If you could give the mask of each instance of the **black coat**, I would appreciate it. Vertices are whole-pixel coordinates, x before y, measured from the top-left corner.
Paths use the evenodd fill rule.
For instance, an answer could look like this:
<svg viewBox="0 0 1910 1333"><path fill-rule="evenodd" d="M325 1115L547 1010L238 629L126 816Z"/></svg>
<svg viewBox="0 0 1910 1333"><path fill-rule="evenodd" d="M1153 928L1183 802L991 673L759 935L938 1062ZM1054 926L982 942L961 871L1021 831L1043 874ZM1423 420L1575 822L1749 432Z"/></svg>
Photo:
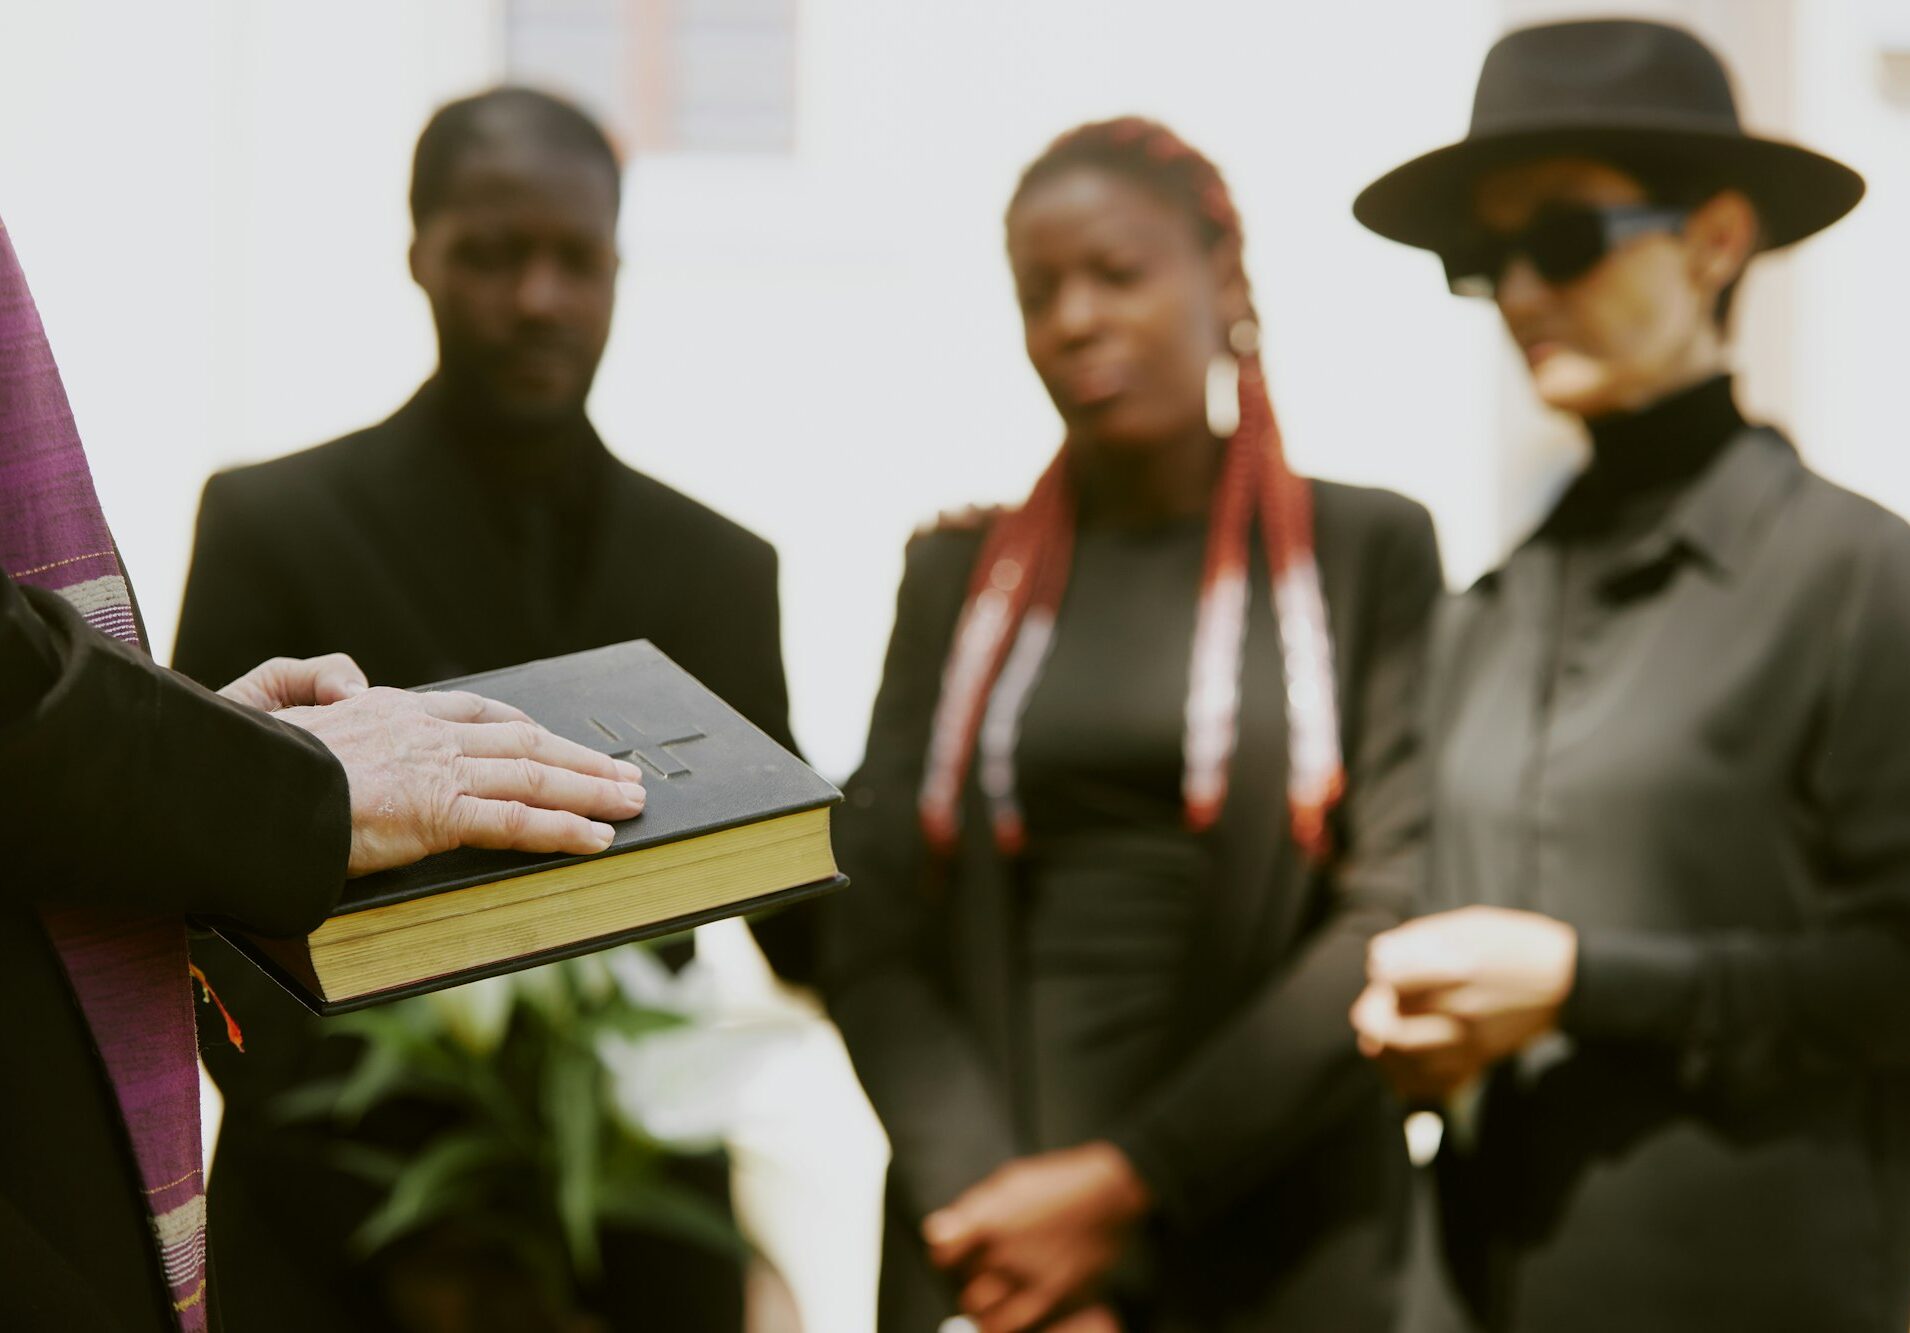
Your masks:
<svg viewBox="0 0 1910 1333"><path fill-rule="evenodd" d="M1421 507L1384 492L1316 482L1317 553L1333 635L1349 791L1334 820L1340 852L1324 872L1311 869L1293 840L1286 811L1285 718L1277 626L1266 612L1249 621L1240 736L1225 809L1212 835L1215 869L1196 910L1177 1022L1184 1061L1113 1134L1162 1202L1158 1225L1167 1304L1200 1329L1388 1329L1391 1320L1406 1167L1397 1114L1356 1051L1347 1013L1363 982L1366 940L1399 919L1416 889L1425 809L1415 718L1424 630L1441 581L1432 527ZM939 530L911 543L864 765L850 783L837 848L854 886L828 908L824 976L831 1009L893 1146L882 1327L901 1333L932 1327L951 1302L916 1240L921 1218L1026 1149L1026 1128L1015 1123L1012 870L994 850L986 810L971 776L959 849L936 882L914 813L931 714L980 534ZM1263 560L1256 559L1255 608L1267 601Z"/></svg>
<svg viewBox="0 0 1910 1333"><path fill-rule="evenodd" d="M175 653L178 668L203 681L224 681L268 656L349 652L375 683L409 686L640 637L650 639L776 739L792 747L780 644L776 556L772 546L692 500L618 462L586 427L547 500L563 524L540 572L527 570L512 547L513 498L469 465L436 384L428 384L407 406L379 425L286 458L218 474L206 486ZM247 1053L211 1045L206 1060L229 1100L211 1200L229 1319L251 1310L286 1321L303 1309L315 1328L368 1315L321 1314L336 1291L351 1289L339 1243L372 1201L360 1186L320 1160L320 1146L275 1127L267 1103L285 1088L336 1068L340 1043L320 1043L321 1025L221 943L207 940L195 952L247 1032ZM676 1280L659 1282L654 1254L643 1261L647 1308L661 1319L673 1294L693 1302L686 1326L723 1327L732 1318L711 1319L708 1301L737 1302L734 1266L692 1250L670 1252ZM766 952L785 976L806 971L808 915L794 911L755 925Z"/></svg>
<svg viewBox="0 0 1910 1333"><path fill-rule="evenodd" d="M512 507L510 492L485 486L461 457L433 382L386 422L295 455L215 475L205 487L174 655L175 668L215 688L269 657L349 652L375 684L407 687L644 636L779 742L793 750L781 646L777 556L770 544L684 495L618 462L586 426L564 485L573 502L557 510L575 523L567 561L561 553L547 567L567 576L562 588L527 580L498 531ZM755 923L759 940L781 975L802 981L811 970L808 915L798 912Z"/></svg>
<svg viewBox="0 0 1910 1333"><path fill-rule="evenodd" d="M1481 903L1540 911L1578 928L1577 976L1556 1037L1526 1049L1491 1076L1470 1152L1451 1137L1439 1160L1449 1257L1485 1328L1526 1331L1709 1329L1899 1333L1910 1319L1910 525L1810 472L1775 431L1741 428L1645 529L1595 541L1548 524L1451 609L1433 658L1434 907Z"/></svg>
<svg viewBox="0 0 1910 1333"><path fill-rule="evenodd" d="M214 696L88 628L59 597L0 579L0 971L0 1001L9 1021L9 1070L0 1093L0 1327L25 1333L176 1330L126 1133L89 1033L37 915L43 906L102 904L164 914L218 913L275 934L308 931L324 918L343 886L350 826L345 772L311 735Z"/></svg>

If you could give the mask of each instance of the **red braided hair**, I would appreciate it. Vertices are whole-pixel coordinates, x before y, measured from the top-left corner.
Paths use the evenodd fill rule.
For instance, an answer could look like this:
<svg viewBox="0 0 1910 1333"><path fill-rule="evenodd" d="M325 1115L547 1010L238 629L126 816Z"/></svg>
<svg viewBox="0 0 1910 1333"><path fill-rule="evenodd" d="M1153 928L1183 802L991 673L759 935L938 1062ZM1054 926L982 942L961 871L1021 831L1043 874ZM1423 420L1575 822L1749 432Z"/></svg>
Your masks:
<svg viewBox="0 0 1910 1333"><path fill-rule="evenodd" d="M1313 554L1311 485L1288 470L1259 358L1256 336L1232 348L1239 359L1239 421L1227 447L1212 510L1187 700L1183 788L1187 825L1198 832L1212 826L1224 803L1239 707L1242 658L1250 585L1248 528L1259 517L1283 648L1289 756L1288 805L1296 841L1316 858L1328 852L1327 818L1344 785L1326 613ZM1014 792L1013 753L1020 714L1045 659L1073 551L1074 502L1065 445L1023 505L996 520L979 555L945 669L918 803L925 837L938 853L952 850L959 828L961 793L979 748L981 788L990 802L996 844L1006 854L1018 853L1025 837ZM1040 183L1071 170L1091 167L1131 180L1190 218L1204 247L1242 244L1239 216L1214 164L1160 124L1130 117L1081 126L1061 136L1022 174L1008 211Z"/></svg>

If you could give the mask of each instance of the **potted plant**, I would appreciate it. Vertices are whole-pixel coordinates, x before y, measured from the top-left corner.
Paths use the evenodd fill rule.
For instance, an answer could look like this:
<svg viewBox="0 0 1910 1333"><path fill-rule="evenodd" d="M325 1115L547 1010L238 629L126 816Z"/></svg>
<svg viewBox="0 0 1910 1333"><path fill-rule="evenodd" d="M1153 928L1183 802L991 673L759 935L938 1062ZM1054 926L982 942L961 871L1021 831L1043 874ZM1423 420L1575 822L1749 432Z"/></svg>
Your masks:
<svg viewBox="0 0 1910 1333"><path fill-rule="evenodd" d="M359 1042L356 1062L344 1076L299 1087L279 1107L287 1119L328 1119L336 1129L337 1165L372 1182L381 1200L352 1237L359 1254L380 1267L386 1306L400 1327L419 1330L533 1329L580 1333L601 1328L584 1298L602 1276L602 1236L613 1227L663 1233L744 1260L748 1245L719 1201L671 1177L671 1159L715 1147L715 1134L664 1141L645 1122L643 1094L618 1078L648 1042L665 1034L687 1035L692 1011L676 1002L668 974L645 950L632 946L342 1016L333 1029ZM377 1110L401 1105L422 1113L435 1128L405 1151L352 1131Z"/></svg>

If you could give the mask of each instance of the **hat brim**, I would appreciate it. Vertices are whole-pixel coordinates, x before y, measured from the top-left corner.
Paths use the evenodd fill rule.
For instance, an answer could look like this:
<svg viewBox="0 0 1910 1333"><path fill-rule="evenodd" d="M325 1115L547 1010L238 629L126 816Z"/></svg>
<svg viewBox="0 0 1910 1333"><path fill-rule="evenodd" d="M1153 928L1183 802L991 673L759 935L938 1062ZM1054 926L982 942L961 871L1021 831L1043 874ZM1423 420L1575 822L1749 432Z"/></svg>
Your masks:
<svg viewBox="0 0 1910 1333"><path fill-rule="evenodd" d="M1838 161L1791 143L1718 130L1601 125L1552 125L1477 136L1428 152L1388 172L1363 190L1352 205L1356 220L1381 235L1420 248L1440 251L1474 230L1472 188L1485 171L1537 158L1561 155L1588 156L1617 165L1689 162L1725 186L1741 190L1755 205L1761 221L1761 250L1789 245L1841 219L1860 201L1866 188L1861 175Z"/></svg>

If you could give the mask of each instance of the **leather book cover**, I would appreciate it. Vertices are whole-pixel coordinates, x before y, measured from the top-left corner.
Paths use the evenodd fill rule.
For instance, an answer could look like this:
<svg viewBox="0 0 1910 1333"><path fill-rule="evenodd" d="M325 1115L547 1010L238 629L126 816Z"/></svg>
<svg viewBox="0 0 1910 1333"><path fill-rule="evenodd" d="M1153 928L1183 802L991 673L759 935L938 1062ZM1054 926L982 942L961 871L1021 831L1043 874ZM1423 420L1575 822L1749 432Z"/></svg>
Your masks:
<svg viewBox="0 0 1910 1333"><path fill-rule="evenodd" d="M641 815L616 825L615 839L602 858L840 802L841 793L644 639L418 687L422 690L464 689L513 705L558 735L642 767L648 801ZM461 849L350 881L333 916L594 859L589 857Z"/></svg>

